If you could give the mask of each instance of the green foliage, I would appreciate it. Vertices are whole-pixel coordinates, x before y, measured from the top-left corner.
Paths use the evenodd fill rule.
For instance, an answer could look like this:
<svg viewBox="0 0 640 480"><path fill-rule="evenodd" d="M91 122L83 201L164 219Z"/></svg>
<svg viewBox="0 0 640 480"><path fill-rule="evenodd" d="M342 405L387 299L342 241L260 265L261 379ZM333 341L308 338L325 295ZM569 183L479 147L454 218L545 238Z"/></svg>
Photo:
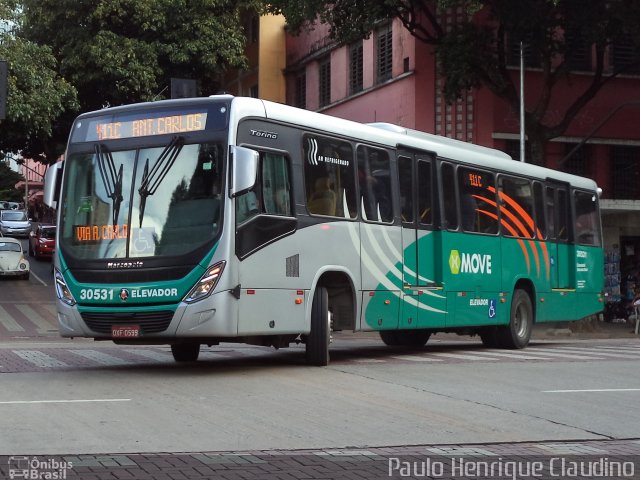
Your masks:
<svg viewBox="0 0 640 480"><path fill-rule="evenodd" d="M24 179L24 177L11 169L2 161L0 161L0 200L11 201L21 201L23 200L21 192L15 189L15 184Z"/></svg>
<svg viewBox="0 0 640 480"><path fill-rule="evenodd" d="M0 58L9 62L9 87L8 118L0 123L0 151L14 151L47 163L53 162L64 150L71 123L78 112L98 109L107 106L165 98L169 96L170 78L189 78L198 80L200 95L210 95L219 89L217 80L226 67L244 67L244 36L240 21L240 11L259 7L259 0L236 1L228 0L0 0L0 24L10 25L11 32L0 33Z"/></svg>
<svg viewBox="0 0 640 480"><path fill-rule="evenodd" d="M166 98L169 93L170 77L198 79L201 94L213 94L218 88L217 79L226 66L244 66L244 37L240 22L239 3L227 0L24 0L26 19L23 34L38 43L51 45L59 60L61 72L78 90L82 110L98 109L104 106Z"/></svg>
<svg viewBox="0 0 640 480"><path fill-rule="evenodd" d="M0 32L0 58L8 62L7 118L0 121L0 151L13 152L21 151L23 155L44 160L45 143L52 138L55 123L64 112L78 108L75 89L57 73L57 62L49 47L39 45L17 36L10 30ZM18 29L21 19L20 11L16 9L16 2L4 0L0 0L0 22Z"/></svg>

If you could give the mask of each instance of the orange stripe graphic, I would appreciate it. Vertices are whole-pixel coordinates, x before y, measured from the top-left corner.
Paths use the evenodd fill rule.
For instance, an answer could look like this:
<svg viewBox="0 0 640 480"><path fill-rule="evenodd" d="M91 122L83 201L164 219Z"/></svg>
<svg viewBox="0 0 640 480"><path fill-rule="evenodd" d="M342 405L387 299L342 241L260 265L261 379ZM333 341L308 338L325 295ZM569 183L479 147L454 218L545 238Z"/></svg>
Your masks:
<svg viewBox="0 0 640 480"><path fill-rule="evenodd" d="M530 273L530 261L528 253L526 246L522 239L516 238L516 240L520 246L525 258L527 266L528 273ZM513 227L503 220L501 222L504 227L515 237L518 237L518 233ZM477 211L497 220L498 220L498 216L494 213L479 209Z"/></svg>
<svg viewBox="0 0 640 480"><path fill-rule="evenodd" d="M507 216L520 232L510 228L508 228L509 232L515 237L523 236L529 239L528 241L533 253L535 259L537 275L540 276L540 261L537 249L530 233L519 219L505 208L500 205L500 210L503 215ZM496 206L496 202L490 200L476 195L473 196L494 206ZM506 228L507 223L503 220L501 222Z"/></svg>
<svg viewBox="0 0 640 480"><path fill-rule="evenodd" d="M509 196L500 191L499 193L500 197L517 211L521 215L533 232L535 232L538 239L538 243L542 249L546 270L546 276L548 281L550 278L550 260L548 251L546 246L546 242L542 238L543 236L538 228L536 228L533 218L514 200ZM495 193L496 189L490 185L487 189L493 193Z"/></svg>

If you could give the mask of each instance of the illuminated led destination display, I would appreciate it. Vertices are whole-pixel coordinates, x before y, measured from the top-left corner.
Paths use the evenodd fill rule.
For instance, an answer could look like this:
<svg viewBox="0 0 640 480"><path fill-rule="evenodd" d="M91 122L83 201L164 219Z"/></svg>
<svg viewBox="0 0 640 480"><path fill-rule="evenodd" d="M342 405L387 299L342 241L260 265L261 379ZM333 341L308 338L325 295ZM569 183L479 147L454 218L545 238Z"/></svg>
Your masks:
<svg viewBox="0 0 640 480"><path fill-rule="evenodd" d="M114 114L104 114L81 117L75 122L71 137L71 143L103 141L107 142L115 140L146 138L165 135L182 135L193 133L222 131L227 127L228 117L228 107L224 105L208 106L192 108L177 108L141 111L125 111Z"/></svg>
<svg viewBox="0 0 640 480"><path fill-rule="evenodd" d="M78 244L83 243L98 243L102 241L110 241L122 239L126 239L128 234L128 224L123 224L121 225L74 225L74 243Z"/></svg>
<svg viewBox="0 0 640 480"><path fill-rule="evenodd" d="M91 121L92 125L89 128L88 135L89 137L93 128L97 140L110 140L168 134L175 134L205 130L207 115L206 111L197 113L164 116L123 121Z"/></svg>

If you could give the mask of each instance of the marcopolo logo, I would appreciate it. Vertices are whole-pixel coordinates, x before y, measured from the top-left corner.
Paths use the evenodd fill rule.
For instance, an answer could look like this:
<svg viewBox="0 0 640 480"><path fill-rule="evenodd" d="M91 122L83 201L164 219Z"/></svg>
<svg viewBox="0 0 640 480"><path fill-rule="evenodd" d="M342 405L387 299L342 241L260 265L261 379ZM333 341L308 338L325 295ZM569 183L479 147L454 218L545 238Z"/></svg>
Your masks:
<svg viewBox="0 0 640 480"><path fill-rule="evenodd" d="M451 250L449 260L450 271L454 275L461 273L488 274L492 274L492 257L488 254L468 253L460 252L457 250Z"/></svg>

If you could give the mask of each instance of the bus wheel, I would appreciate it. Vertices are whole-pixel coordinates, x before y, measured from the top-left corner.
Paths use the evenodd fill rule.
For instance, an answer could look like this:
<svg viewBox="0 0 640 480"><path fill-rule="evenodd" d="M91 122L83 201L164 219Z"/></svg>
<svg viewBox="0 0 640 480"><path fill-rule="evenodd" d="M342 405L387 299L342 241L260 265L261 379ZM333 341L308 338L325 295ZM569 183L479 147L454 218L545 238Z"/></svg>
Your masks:
<svg viewBox="0 0 640 480"><path fill-rule="evenodd" d="M530 297L524 290L518 289L514 294L511 305L510 321L508 325L499 327L498 332L498 339L502 348L519 349L526 347L531 337L533 324L533 309Z"/></svg>
<svg viewBox="0 0 640 480"><path fill-rule="evenodd" d="M175 362L193 362L197 361L199 355L200 347L200 343L195 343L190 342L186 343L179 343L171 345L171 349Z"/></svg>
<svg viewBox="0 0 640 480"><path fill-rule="evenodd" d="M327 366L329 362L330 324L331 319L328 307L328 293L326 287L318 287L314 295L311 313L311 321L310 332L306 340L306 360L309 365L320 366Z"/></svg>
<svg viewBox="0 0 640 480"><path fill-rule="evenodd" d="M396 330L380 330L379 334L383 342L388 346L399 346L401 345L399 332Z"/></svg>

